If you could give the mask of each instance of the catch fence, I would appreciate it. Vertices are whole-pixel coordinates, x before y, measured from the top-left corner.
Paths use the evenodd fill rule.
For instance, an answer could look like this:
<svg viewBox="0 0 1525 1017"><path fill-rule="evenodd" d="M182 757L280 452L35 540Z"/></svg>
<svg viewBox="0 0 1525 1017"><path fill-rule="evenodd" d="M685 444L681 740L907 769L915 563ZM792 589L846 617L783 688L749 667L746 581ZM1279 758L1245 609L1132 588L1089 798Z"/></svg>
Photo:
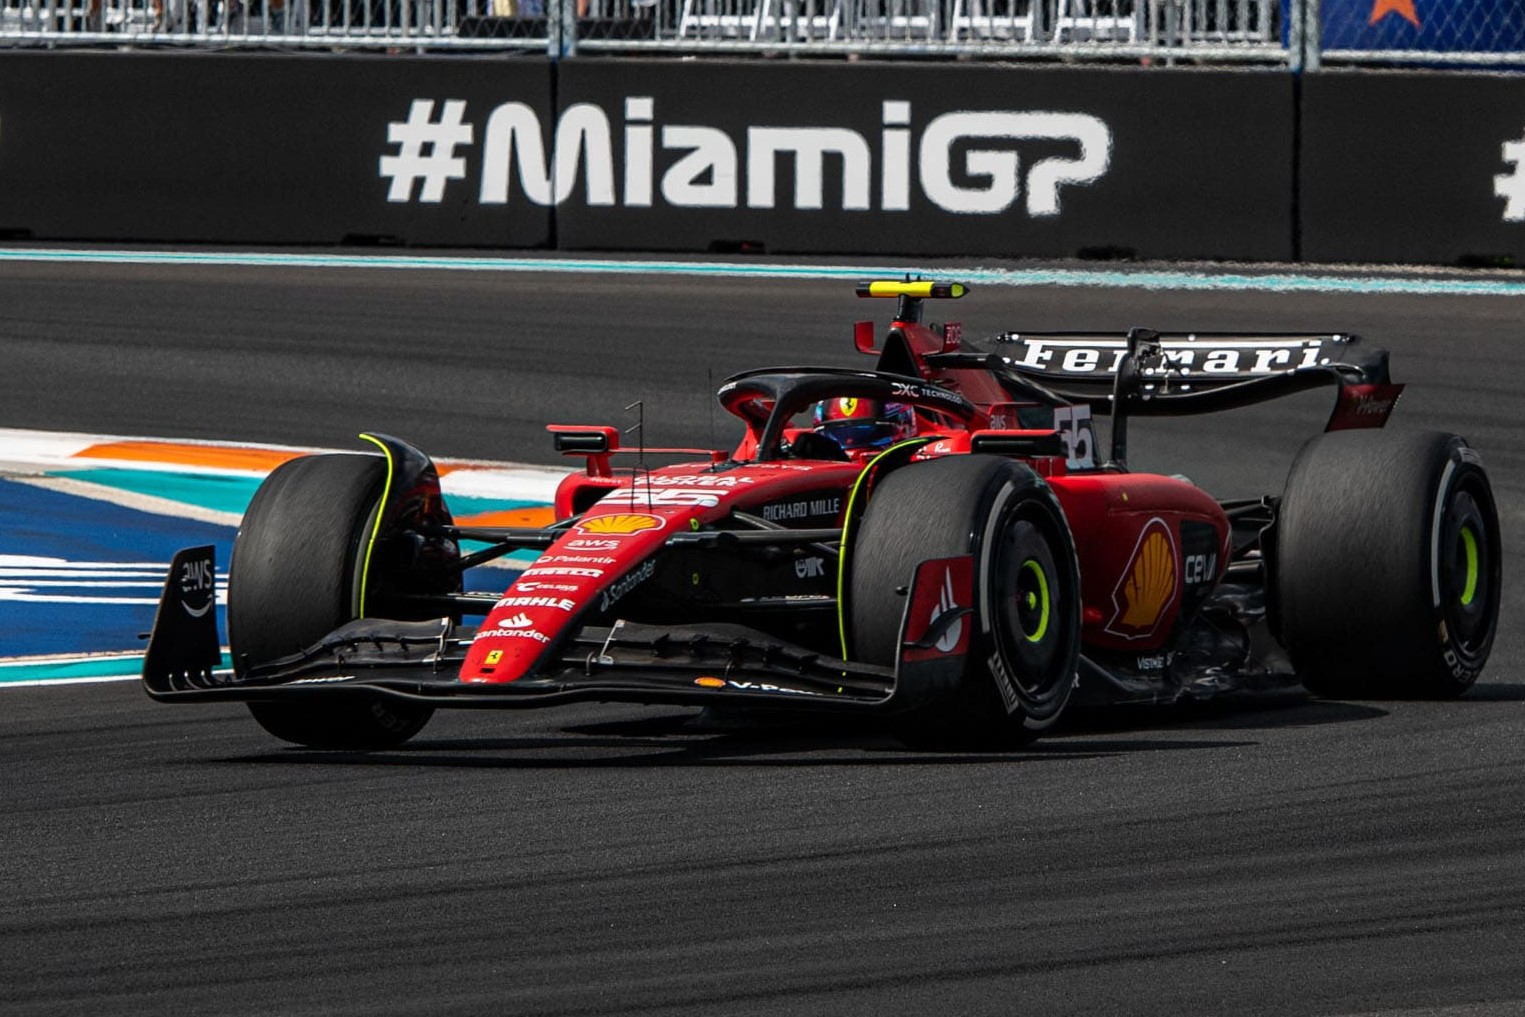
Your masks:
<svg viewBox="0 0 1525 1017"><path fill-rule="evenodd" d="M838 55L1022 57L1285 62L1287 55L1276 0L758 0L0 0L0 44L42 46L251 47L428 51L470 49L547 51L556 57L588 52Z"/></svg>
<svg viewBox="0 0 1525 1017"><path fill-rule="evenodd" d="M1311 71L1326 63L1363 64L1525 66L1525 4L1518 0L1477 0L1463 5L1442 0L0 0L0 45L44 47L152 47L426 51L469 50L546 53L555 58L589 53L809 56L949 57L1150 63L1255 63Z"/></svg>
<svg viewBox="0 0 1525 1017"><path fill-rule="evenodd" d="M1364 0L1322 0L1322 24L1313 58L1317 62L1365 65L1441 65L1451 67L1525 67L1525 3L1520 0Z"/></svg>

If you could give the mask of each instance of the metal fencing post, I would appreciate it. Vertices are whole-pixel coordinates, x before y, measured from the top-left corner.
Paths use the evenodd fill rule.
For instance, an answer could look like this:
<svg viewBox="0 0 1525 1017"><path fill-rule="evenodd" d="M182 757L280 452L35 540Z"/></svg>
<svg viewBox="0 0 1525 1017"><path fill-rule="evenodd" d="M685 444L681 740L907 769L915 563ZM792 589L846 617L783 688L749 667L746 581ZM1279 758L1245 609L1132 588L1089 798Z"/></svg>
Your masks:
<svg viewBox="0 0 1525 1017"><path fill-rule="evenodd" d="M1305 0L1290 0L1288 8L1288 38L1287 43L1289 68L1293 74L1302 73L1303 67L1305 23Z"/></svg>
<svg viewBox="0 0 1525 1017"><path fill-rule="evenodd" d="M553 60L575 56L577 48L577 0L546 0L547 32L548 39L547 50L548 57Z"/></svg>
<svg viewBox="0 0 1525 1017"><path fill-rule="evenodd" d="M1301 0L1306 6L1304 32L1305 55L1303 59L1303 70L1307 72L1318 72L1321 67L1322 39L1321 0Z"/></svg>
<svg viewBox="0 0 1525 1017"><path fill-rule="evenodd" d="M1321 0L1290 0L1288 44L1290 69L1295 73L1312 73L1320 70L1322 49Z"/></svg>

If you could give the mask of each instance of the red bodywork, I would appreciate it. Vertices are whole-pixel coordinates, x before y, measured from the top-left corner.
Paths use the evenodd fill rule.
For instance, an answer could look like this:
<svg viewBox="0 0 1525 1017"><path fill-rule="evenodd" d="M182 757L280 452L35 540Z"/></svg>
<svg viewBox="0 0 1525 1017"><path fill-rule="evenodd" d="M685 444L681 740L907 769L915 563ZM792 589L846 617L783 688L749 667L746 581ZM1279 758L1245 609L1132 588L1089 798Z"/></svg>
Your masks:
<svg viewBox="0 0 1525 1017"><path fill-rule="evenodd" d="M672 534L719 521L738 507L803 506L786 521L824 527L839 525L847 490L862 471L862 463L749 463L719 474L706 473L710 463L686 463L655 469L634 485L627 473L615 491L598 475L573 474L564 480L557 496L558 514L564 519L585 490L602 495L556 543L522 573L484 620L460 673L466 682L509 682L528 674L551 640L569 626L582 608L611 606L648 576L641 573Z"/></svg>
<svg viewBox="0 0 1525 1017"><path fill-rule="evenodd" d="M480 627L460 673L467 683L507 683L528 675L562 632L610 608L651 576L654 558L673 533L711 526L739 509L791 528L840 527L851 489L872 456L858 452L851 461L756 461L761 432L759 407L726 405L747 423L747 432L722 473L715 465L729 457L708 453L703 461L660 467L636 477L610 466L618 434L613 428L552 428L557 431L600 432L608 450L586 453L587 471L564 480L555 499L558 518L580 517L508 590ZM1049 482L1061 503L1074 537L1082 583L1084 644L1108 650L1148 654L1168 644L1182 615L1218 582L1228 561L1230 527L1224 511L1212 498L1189 483L1163 476L1094 469L1071 472L1063 455L1023 456ZM854 331L859 350L880 356L879 369L922 378L961 395L976 407L974 419L956 423L936 413L920 414L921 435L933 437L916 458L968 454L979 436L1051 437L1054 432L1018 429L1018 404L989 371L978 368L934 369L926 357L959 349L959 326L894 321L884 350L869 349L863 322Z"/></svg>

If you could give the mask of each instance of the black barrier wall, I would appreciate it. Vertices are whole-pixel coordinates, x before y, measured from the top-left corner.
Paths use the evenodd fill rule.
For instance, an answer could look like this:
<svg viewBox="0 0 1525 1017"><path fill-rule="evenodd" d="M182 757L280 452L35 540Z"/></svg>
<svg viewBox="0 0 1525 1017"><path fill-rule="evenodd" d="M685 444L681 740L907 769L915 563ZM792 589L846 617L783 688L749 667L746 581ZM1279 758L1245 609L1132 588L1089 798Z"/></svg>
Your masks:
<svg viewBox="0 0 1525 1017"><path fill-rule="evenodd" d="M1329 72L1304 77L1302 111L1301 211L1302 253L1307 260L1433 263L1450 264L1474 258L1525 261L1525 74Z"/></svg>
<svg viewBox="0 0 1525 1017"><path fill-rule="evenodd" d="M0 232L34 238L328 244L378 238L422 244L528 247L552 244L551 208L490 202L477 195L474 183L483 177L469 121L479 111L513 103L532 119L546 120L551 107L551 69L542 61L305 55L14 53L0 54ZM415 105L416 95L437 99L432 108Z"/></svg>
<svg viewBox="0 0 1525 1017"><path fill-rule="evenodd" d="M596 189L581 179L557 219L562 247L693 250L750 242L778 251L1000 256L1072 256L1090 249L1122 250L1153 258L1205 257L1283 259L1291 257L1293 85L1285 74L1090 68L1084 69L918 64L692 63L581 59L560 66L558 154L570 144L572 122L610 125L583 153L583 166L614 185Z"/></svg>
<svg viewBox="0 0 1525 1017"><path fill-rule="evenodd" d="M1114 253L1141 257L1452 263L1470 257L1525 256L1525 75L1327 72L1296 80L1281 72L867 62L576 60L553 64L537 58L53 52L0 52L0 237L321 245L379 240L416 245L666 251L761 249L773 252L1010 257Z"/></svg>
<svg viewBox="0 0 1525 1017"><path fill-rule="evenodd" d="M699 251L754 243L772 251L1067 257L1095 248L1158 257L1290 257L1292 85L1283 74L1089 69L1022 69L961 65L580 60L560 64L492 58L0 53L0 230L43 238L291 243L378 237L413 244ZM557 76L558 114L550 115L551 76Z"/></svg>

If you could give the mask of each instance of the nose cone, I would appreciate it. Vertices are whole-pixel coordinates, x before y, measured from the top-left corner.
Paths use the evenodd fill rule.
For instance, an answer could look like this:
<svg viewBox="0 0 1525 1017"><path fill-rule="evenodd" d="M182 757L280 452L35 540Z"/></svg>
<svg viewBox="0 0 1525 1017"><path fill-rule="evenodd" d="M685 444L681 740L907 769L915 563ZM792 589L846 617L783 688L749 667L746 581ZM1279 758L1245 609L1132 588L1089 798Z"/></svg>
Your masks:
<svg viewBox="0 0 1525 1017"><path fill-rule="evenodd" d="M528 675L552 645L587 621L587 614L600 610L601 594L647 563L658 553L672 528L686 527L695 510L688 506L667 511L638 512L611 505L604 512L592 511L571 527L548 551L523 571L489 613L476 636L459 676L466 683L507 683Z"/></svg>

